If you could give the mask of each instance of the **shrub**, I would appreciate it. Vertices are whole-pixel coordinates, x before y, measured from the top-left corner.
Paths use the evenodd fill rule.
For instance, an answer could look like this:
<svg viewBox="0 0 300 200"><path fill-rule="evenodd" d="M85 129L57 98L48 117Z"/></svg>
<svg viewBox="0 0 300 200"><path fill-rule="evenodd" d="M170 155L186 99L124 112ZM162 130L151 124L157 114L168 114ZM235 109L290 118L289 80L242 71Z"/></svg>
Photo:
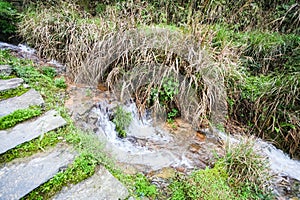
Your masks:
<svg viewBox="0 0 300 200"><path fill-rule="evenodd" d="M13 35L15 33L16 29L16 16L17 12L10 3L6 1L0 0L0 40L5 41L7 41L9 36Z"/></svg>
<svg viewBox="0 0 300 200"><path fill-rule="evenodd" d="M227 145L224 157L218 159L213 168L207 168L204 170L198 170L187 177L180 177L171 183L170 188L172 194L171 199L177 200L181 200L188 199L186 200L199 199L209 200L220 199L272 199L268 190L267 187L269 183L270 176L265 159L254 152L253 142L250 140L246 140L232 147Z"/></svg>

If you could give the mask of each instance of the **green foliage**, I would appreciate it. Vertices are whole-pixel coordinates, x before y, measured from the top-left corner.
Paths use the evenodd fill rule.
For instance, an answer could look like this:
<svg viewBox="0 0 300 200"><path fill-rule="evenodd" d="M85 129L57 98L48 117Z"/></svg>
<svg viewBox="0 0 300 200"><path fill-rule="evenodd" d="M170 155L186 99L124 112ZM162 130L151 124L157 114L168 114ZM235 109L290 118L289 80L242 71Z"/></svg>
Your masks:
<svg viewBox="0 0 300 200"><path fill-rule="evenodd" d="M116 130L118 134L119 137L123 138L127 135L125 130L130 124L132 120L132 116L130 112L128 112L121 106L117 106L116 110L114 114L114 117L113 122L114 122L116 126Z"/></svg>
<svg viewBox="0 0 300 200"><path fill-rule="evenodd" d="M207 168L204 170L198 170L187 177L179 177L171 183L170 188L172 196L171 199L178 200L191 199L202 199L206 200L221 199L273 199L266 187L266 183L269 181L270 175L265 160L253 151L253 144L250 140L241 143L234 147L227 146L225 156L217 161L213 168Z"/></svg>
<svg viewBox="0 0 300 200"><path fill-rule="evenodd" d="M0 130L6 129L12 127L18 123L34 117L39 116L42 112L41 108L39 107L32 107L30 108L17 110L10 114L2 117L0 117Z"/></svg>
<svg viewBox="0 0 300 200"><path fill-rule="evenodd" d="M151 99L153 99L152 101L157 98L158 98L160 103L163 105L167 105L167 103L173 100L175 95L177 95L179 91L179 82L175 80L173 79L175 78L167 78L165 79L164 79L161 87L159 88L153 88L151 91Z"/></svg>
<svg viewBox="0 0 300 200"><path fill-rule="evenodd" d="M54 83L56 87L63 89L67 88L67 83L66 85L65 79L66 78L63 77L55 79Z"/></svg>
<svg viewBox="0 0 300 200"><path fill-rule="evenodd" d="M29 88L25 88L22 86L21 86L17 88L4 91L0 91L0 100L3 100L17 96L20 96L25 93L29 90Z"/></svg>
<svg viewBox="0 0 300 200"><path fill-rule="evenodd" d="M11 34L15 33L16 29L15 22L16 24L16 16L17 12L16 11L10 3L6 1L0 0L0 34L4 34L7 36Z"/></svg>
<svg viewBox="0 0 300 200"><path fill-rule="evenodd" d="M42 73L47 76L51 78L54 78L56 76L56 72L55 68L51 67L43 67L42 69Z"/></svg>
<svg viewBox="0 0 300 200"><path fill-rule="evenodd" d="M145 176L141 174L137 174L134 179L135 181L135 186L134 184L135 190L135 194L139 197L147 197L156 198L154 197L158 194L156 186L149 183L149 182Z"/></svg>
<svg viewBox="0 0 300 200"><path fill-rule="evenodd" d="M199 170L195 172L186 178L181 178L173 182L170 186L171 191L172 195L171 200L187 200L200 199L207 200L230 199L236 199L236 196L227 183L228 176L226 172L222 166L216 166L210 169L208 167L204 170Z"/></svg>
<svg viewBox="0 0 300 200"><path fill-rule="evenodd" d="M179 111L177 109L173 108L168 114L168 119L170 119L170 120L175 118L178 114Z"/></svg>
<svg viewBox="0 0 300 200"><path fill-rule="evenodd" d="M24 59L20 59L13 56L7 51L0 50L0 64L10 64L13 68L13 73L18 77L22 78L30 87L35 89L40 92L40 93L45 99L45 109L54 108L63 105L63 98L62 89L55 85L55 80L45 75L35 67L32 61ZM65 83L62 79L58 81L58 86L62 86L65 87Z"/></svg>
<svg viewBox="0 0 300 200"><path fill-rule="evenodd" d="M32 155L37 152L39 151L43 151L48 148L55 145L61 140L57 139L65 134L64 130L66 129L62 128L64 129L59 129L59 131L57 132L52 131L39 138L37 138L28 142L19 145L15 148L8 151L4 154L0 154L0 164L9 162L10 161L17 158L20 158Z"/></svg>

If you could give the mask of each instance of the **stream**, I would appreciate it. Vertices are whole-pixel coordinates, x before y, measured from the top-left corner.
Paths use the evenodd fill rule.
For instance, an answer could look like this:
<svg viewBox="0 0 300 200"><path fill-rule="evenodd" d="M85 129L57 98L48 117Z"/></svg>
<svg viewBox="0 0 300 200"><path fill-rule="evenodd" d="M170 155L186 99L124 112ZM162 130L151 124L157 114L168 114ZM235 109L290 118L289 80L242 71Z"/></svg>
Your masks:
<svg viewBox="0 0 300 200"><path fill-rule="evenodd" d="M150 112L146 112L143 116L139 116L134 101L128 101L122 104L115 99L112 94L102 88L94 88L86 86L70 85L68 91L70 97L66 104L74 120L78 121L79 125L92 129L98 135L100 140L105 142L107 151L111 153L121 168L128 173L133 173L142 172L146 174L160 174L160 178L169 178L169 176L160 172L165 171L189 173L195 169L204 168L213 164L216 155L221 156L224 152L224 142L235 143L240 142L240 139L224 133L215 129L213 131L207 130L197 131L193 129L191 125L179 119L175 120L175 128L165 123L157 123L152 120ZM274 180L274 192L279 199L288 199L296 195L300 199L300 162L292 159L286 154L272 145L260 139L256 139L255 148L258 152L267 157L272 171L276 177ZM19 57L30 59L37 63L55 67L59 72L64 72L65 67L57 62L52 60L39 59L34 50L25 45L19 45L17 46L0 42L0 49L8 49ZM117 136L114 123L111 121L114 110L117 105L122 105L124 109L131 113L133 118L132 122L127 130L127 137L122 139Z"/></svg>

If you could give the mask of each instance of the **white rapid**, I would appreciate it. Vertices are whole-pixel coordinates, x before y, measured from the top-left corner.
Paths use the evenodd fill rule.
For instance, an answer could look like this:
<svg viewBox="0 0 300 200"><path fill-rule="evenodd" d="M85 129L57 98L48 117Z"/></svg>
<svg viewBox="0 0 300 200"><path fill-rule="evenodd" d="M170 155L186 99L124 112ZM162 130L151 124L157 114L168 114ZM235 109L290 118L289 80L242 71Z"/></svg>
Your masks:
<svg viewBox="0 0 300 200"><path fill-rule="evenodd" d="M113 152L118 162L134 165L138 169L147 172L154 170L158 170L166 167L183 168L187 170L195 168L202 168L210 164L210 160L213 156L213 151L222 151L219 145L215 143L209 143L197 140L195 131L189 126L181 124L181 127L177 127L181 133L179 134L169 132L166 127L153 126L151 118L146 114L140 118L138 115L136 107L134 103L129 103L123 108L132 113L133 119L131 124L127 130L127 137L122 139L117 136L114 123L110 121L113 109L115 105L109 104L105 101L98 103L98 113L99 117L98 124L100 128L98 132L99 136L107 140L107 147Z"/></svg>

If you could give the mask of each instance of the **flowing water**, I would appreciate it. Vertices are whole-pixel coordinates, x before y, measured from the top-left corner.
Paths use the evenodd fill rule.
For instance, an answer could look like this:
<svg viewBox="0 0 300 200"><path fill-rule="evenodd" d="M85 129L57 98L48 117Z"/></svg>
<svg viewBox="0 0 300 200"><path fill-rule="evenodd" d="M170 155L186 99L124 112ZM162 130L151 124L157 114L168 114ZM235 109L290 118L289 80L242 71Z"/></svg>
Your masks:
<svg viewBox="0 0 300 200"><path fill-rule="evenodd" d="M98 124L100 128L98 133L102 138L106 138L107 144L116 157L119 162L137 166L138 169L147 172L161 169L165 167L170 167L188 170L196 168L203 168L206 166L210 165L211 160L214 156L213 153L218 154L222 154L222 149L218 141L200 134L192 128L189 124L182 122L178 123L174 129L163 125L164 124L154 126L149 113L139 117L135 103L131 102L125 105L124 109L131 113L133 117L132 122L127 130L127 137L122 139L117 136L114 123L111 120L115 104L110 104L106 101L98 102L98 111L99 117Z"/></svg>
<svg viewBox="0 0 300 200"><path fill-rule="evenodd" d="M212 131L216 134L195 131L189 124L184 122L179 119L175 120L176 129L172 128L164 123L158 124L151 119L150 113L147 113L143 116L139 116L134 102L129 102L122 106L133 115L133 120L130 126L127 130L127 137L123 139L117 137L114 124L111 120L115 106L121 103L113 100L109 95L102 95L107 92L97 90L98 94L100 92L102 96L93 100L85 95L85 91L74 94L70 93L70 97L77 100L72 111L74 113L82 108L87 102L93 106L88 112L93 113L98 128L96 132L101 140L106 141L106 147L115 157L117 161L122 164L124 168L133 167L135 170L147 173L172 167L178 171L187 172L196 168L204 168L211 165L216 155L222 155L223 151L223 147L222 140L233 143L241 142L240 140L217 130ZM280 186L274 189L278 196L287 194L291 188L294 180L300 181L300 162L292 159L274 146L257 138L255 146L258 152L268 157L270 167L274 173L278 175L276 184L281 186L283 181L287 186L283 188ZM21 45L17 46L0 42L0 49L8 49L17 54L17 56L30 59L35 62L42 63L56 67L58 69L65 69L62 65L55 61L49 61L43 60L37 57L34 50L25 45Z"/></svg>

